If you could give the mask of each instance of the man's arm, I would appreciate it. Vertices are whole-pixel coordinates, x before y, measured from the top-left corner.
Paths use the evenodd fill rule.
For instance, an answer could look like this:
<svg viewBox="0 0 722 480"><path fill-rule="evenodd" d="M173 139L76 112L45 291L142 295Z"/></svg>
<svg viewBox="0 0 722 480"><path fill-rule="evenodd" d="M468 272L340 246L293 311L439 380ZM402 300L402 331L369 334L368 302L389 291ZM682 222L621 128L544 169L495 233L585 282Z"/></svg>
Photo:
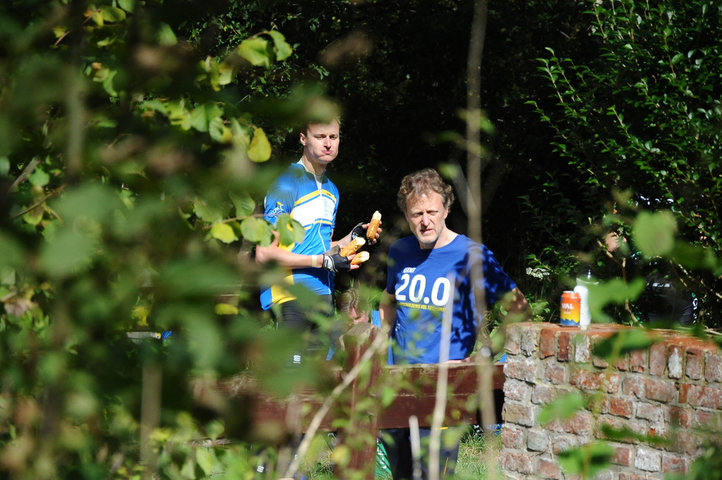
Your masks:
<svg viewBox="0 0 722 480"><path fill-rule="evenodd" d="M273 261L286 268L324 268L324 254L308 255L298 254L282 248L278 246L278 234L272 243L268 246L256 246L255 251L255 260L260 264L264 264ZM350 265L349 270L360 269L359 265ZM349 255L348 260L353 259L354 255Z"/></svg>
<svg viewBox="0 0 722 480"><path fill-rule="evenodd" d="M502 300L502 307L506 310L508 315L515 315L520 321L531 316L531 310L528 301L518 287L515 287L512 291L506 294Z"/></svg>

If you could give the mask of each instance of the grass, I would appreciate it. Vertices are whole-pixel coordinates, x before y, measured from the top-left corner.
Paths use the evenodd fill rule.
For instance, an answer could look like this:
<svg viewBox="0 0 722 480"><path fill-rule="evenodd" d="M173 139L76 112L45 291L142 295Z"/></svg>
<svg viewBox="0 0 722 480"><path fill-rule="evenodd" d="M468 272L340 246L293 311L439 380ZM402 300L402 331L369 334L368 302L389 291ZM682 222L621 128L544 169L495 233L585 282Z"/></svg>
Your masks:
<svg viewBox="0 0 722 480"><path fill-rule="evenodd" d="M501 440L499 436L492 436L488 443L482 434L470 433L464 436L460 445L458 460L454 480L484 480L487 476L488 466L485 462L485 458L491 458L498 460L501 447ZM330 459L330 450L321 454L318 461L307 474L307 480L335 480ZM390 476L377 476L375 480L391 480Z"/></svg>

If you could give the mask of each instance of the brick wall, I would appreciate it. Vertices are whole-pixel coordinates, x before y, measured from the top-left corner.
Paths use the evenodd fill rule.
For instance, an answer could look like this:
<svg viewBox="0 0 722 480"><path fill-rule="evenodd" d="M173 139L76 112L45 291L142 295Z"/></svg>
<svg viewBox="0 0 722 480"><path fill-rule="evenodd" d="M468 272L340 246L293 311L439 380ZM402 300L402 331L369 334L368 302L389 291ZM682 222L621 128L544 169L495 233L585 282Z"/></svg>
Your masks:
<svg viewBox="0 0 722 480"><path fill-rule="evenodd" d="M604 438L600 427L607 424L619 429L625 427L645 437L635 440L613 441L606 439L615 450L611 468L595 477L601 480L663 479L667 472L686 472L695 458L702 453L701 448L705 435L722 436L722 353L716 344L668 330L651 330L658 339L650 348L625 355L612 365L592 354L592 345L626 327L617 325L592 325L586 330L546 323L521 323L510 326L507 331L502 440L501 465L505 478L515 479L530 478L559 479L575 478L561 470L557 455L564 450ZM575 392L596 400L568 420L555 420L542 426L538 420L540 410L559 396Z"/></svg>

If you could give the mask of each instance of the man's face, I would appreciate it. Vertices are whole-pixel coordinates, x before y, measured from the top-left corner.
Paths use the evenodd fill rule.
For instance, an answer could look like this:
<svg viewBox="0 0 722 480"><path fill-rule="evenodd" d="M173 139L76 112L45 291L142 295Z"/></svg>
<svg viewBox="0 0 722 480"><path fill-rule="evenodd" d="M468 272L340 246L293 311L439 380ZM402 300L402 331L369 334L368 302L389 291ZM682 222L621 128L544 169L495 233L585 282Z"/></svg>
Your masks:
<svg viewBox="0 0 722 480"><path fill-rule="evenodd" d="M332 162L338 154L340 135L340 129L338 121L333 121L328 124L309 124L305 133L300 133L300 140L304 148L304 152L307 159L315 164L325 166Z"/></svg>
<svg viewBox="0 0 722 480"><path fill-rule="evenodd" d="M446 227L445 222L448 213L448 209L444 207L442 195L432 191L415 198L407 200L405 216L412 232L416 237L422 249L433 249L439 237Z"/></svg>
<svg viewBox="0 0 722 480"><path fill-rule="evenodd" d="M355 308L351 308L348 313L351 320L353 324L364 323L369 323L369 316L367 312L361 311Z"/></svg>

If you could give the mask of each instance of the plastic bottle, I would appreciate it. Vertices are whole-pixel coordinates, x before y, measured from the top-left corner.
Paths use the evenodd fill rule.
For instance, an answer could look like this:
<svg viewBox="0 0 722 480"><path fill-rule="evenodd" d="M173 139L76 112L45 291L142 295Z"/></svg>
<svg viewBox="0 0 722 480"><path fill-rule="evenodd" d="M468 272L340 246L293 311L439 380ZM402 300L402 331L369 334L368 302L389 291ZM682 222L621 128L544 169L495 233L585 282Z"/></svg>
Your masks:
<svg viewBox="0 0 722 480"><path fill-rule="evenodd" d="M580 294L580 311L579 326L581 329L585 329L591 324L591 315L588 302L589 292L588 285L594 282L593 281L591 273L591 269L587 269L581 278L577 278L576 285L573 290L575 292Z"/></svg>

